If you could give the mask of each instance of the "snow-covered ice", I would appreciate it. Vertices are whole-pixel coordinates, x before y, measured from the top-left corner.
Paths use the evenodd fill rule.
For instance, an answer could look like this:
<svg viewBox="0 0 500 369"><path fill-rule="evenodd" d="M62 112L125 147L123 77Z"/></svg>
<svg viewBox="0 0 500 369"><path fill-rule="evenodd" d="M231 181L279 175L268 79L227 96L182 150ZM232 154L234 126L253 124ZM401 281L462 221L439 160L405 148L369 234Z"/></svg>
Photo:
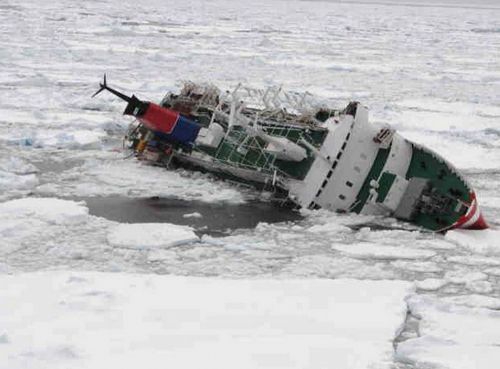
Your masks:
<svg viewBox="0 0 500 369"><path fill-rule="evenodd" d="M64 148L79 149L96 148L100 147L102 139L107 135L104 131L76 130L67 129L59 130L50 129L45 131L38 131L34 130L29 132L21 132L18 134L8 134L0 137L0 142L5 144L25 146L40 148Z"/></svg>
<svg viewBox="0 0 500 369"><path fill-rule="evenodd" d="M370 280L404 280L414 286L404 333L393 342L398 356L392 360L390 344L383 355L360 339L347 348L342 342L316 337L320 355L325 344L344 359L354 351L356 360L374 358L374 366L385 367L388 359L396 367L488 368L500 361L498 342L498 302L500 298L500 194L500 73L499 3L495 0L351 1L235 1L111 0L107 2L58 0L47 3L31 0L2 1L0 8L0 273L13 287L0 290L0 355L13 352L20 367L86 367L86 345L102 359L102 342L115 344L111 358L132 363L148 353L164 355L161 340L154 340L145 333L168 335L161 324L175 324L161 315L160 325L134 318L132 313L139 310L157 319L160 313L127 297L126 290L137 298L141 284L149 279L154 293L144 287L148 303L153 307L165 303L157 274L246 279L266 277L275 293L296 277L311 279L306 286L341 283L316 279L338 279L371 295ZM105 71L111 85L145 99L158 102L167 91L177 89L180 80L209 81L227 89L242 81L258 88L277 84L294 91L309 91L339 108L356 99L369 106L372 122L393 125L402 135L436 150L463 172L475 189L486 219L494 228L485 232L450 231L446 236L425 233L390 219L302 210L303 219L275 224L261 223L256 228L234 230L223 236L204 235L178 247L166 247L164 233L157 238L151 231L161 226L128 225L90 215L85 203L74 198L90 196L166 197L191 201L240 204L261 195L203 175L146 166L121 152L122 138L131 119L122 116L123 104L109 94L90 99ZM346 314L343 334L348 345L371 324L371 310L386 301L388 311L403 311L402 295L392 300L379 289L362 313ZM4 295L10 301L39 302L42 309L34 312L27 303L5 315ZM277 348L273 354L256 357L281 363L287 367L300 366L300 360L291 362ZM382 340L391 339L402 318L395 316ZM272 321L280 326L303 321L296 309L293 318ZM234 281L211 281L214 296ZM75 271L73 279L65 273L17 274L54 269ZM260 289L242 302L263 301ZM128 336L118 335L122 317L127 322ZM24 312L38 319L37 324L25 325ZM108 271L116 274L83 275L78 271ZM311 327L329 317L319 310ZM356 366L332 360L327 365L349 368ZM127 236L133 226L143 245ZM6 325L22 328L23 341ZM242 282L247 292L261 282ZM177 309L176 315L188 317L192 310ZM125 313L112 315L112 307L123 308ZM234 319L220 311L219 322L226 316L229 325ZM251 360L238 360L238 366L251 365ZM39 296L52 288L47 302ZM197 213L197 208L186 208L183 214ZM379 282L391 293L390 282ZM289 344L300 342L301 337L290 338ZM99 336L97 322L106 330ZM86 335L82 323L93 329ZM165 225L164 232L171 232L173 226ZM85 344L78 337L92 337ZM188 339L181 335L178 346ZM220 330L223 343L230 344ZM114 233L116 244L108 242Z"/></svg>
<svg viewBox="0 0 500 369"><path fill-rule="evenodd" d="M177 246L182 244L195 242L199 240L198 236L194 233L191 227L165 223L138 223L134 224L120 224L110 229L107 238L108 242L113 246L118 247L144 249Z"/></svg>
<svg viewBox="0 0 500 369"><path fill-rule="evenodd" d="M335 245L332 248L343 253L356 258L377 259L426 259L435 255L435 252L427 250L412 249L407 247L381 246L371 243L357 243L359 244Z"/></svg>
<svg viewBox="0 0 500 369"><path fill-rule="evenodd" d="M20 175L3 171L0 171L0 189L2 192L7 191L13 192L17 190L21 190L32 189L36 187L39 183L39 182L35 174L28 174Z"/></svg>
<svg viewBox="0 0 500 369"><path fill-rule="evenodd" d="M393 341L400 330L406 315L405 297L412 291L408 282L388 281L325 280L227 280L223 279L99 273L45 272L0 276L0 325L4 331L0 349L0 369L33 368L135 368L145 365L149 368L173 367L178 368L309 368L328 367L333 363L343 368L388 368L392 365Z"/></svg>
<svg viewBox="0 0 500 369"><path fill-rule="evenodd" d="M139 162L134 158L125 159L122 153L109 153L102 159L89 158L81 165L64 171L55 175L55 182L50 182L40 185L36 190L43 195L56 195L60 193L76 196L103 196L122 195L139 197L156 196L194 200L206 202L219 202L242 203L245 198L245 193L230 185L221 181L217 181L205 174L181 170L173 171L168 171Z"/></svg>
<svg viewBox="0 0 500 369"><path fill-rule="evenodd" d="M416 283L416 287L421 290L432 291L438 290L439 289L446 285L448 282L447 280L434 278L429 278L421 281L417 281Z"/></svg>
<svg viewBox="0 0 500 369"><path fill-rule="evenodd" d="M32 174L38 172L38 169L32 164L18 157L8 156L10 157L0 158L0 171L8 172L19 175L27 175Z"/></svg>
<svg viewBox="0 0 500 369"><path fill-rule="evenodd" d="M0 204L0 212L7 214L13 218L20 217L25 217L35 218L46 222L55 224L80 223L86 220L88 216L88 208L82 203L54 198L36 198L25 198L8 201Z"/></svg>
<svg viewBox="0 0 500 369"><path fill-rule="evenodd" d="M500 298L496 298L484 295L472 294L470 295L464 295L443 297L439 300L452 304L461 305L471 307L481 307L494 310L500 310Z"/></svg>
<svg viewBox="0 0 500 369"><path fill-rule="evenodd" d="M451 231L446 234L446 238L451 241L462 247L467 248L478 253L490 255L500 255L500 229L487 229L482 232L478 231L471 231L457 230Z"/></svg>
<svg viewBox="0 0 500 369"><path fill-rule="evenodd" d="M194 212L190 213L187 213L182 216L185 218L202 218L202 214L201 214L198 212Z"/></svg>
<svg viewBox="0 0 500 369"><path fill-rule="evenodd" d="M18 194L24 190L33 190L39 183L37 175L38 169L32 164L19 157L7 155L4 157L0 158L0 200L6 198L7 198L6 193Z"/></svg>
<svg viewBox="0 0 500 369"><path fill-rule="evenodd" d="M405 361L415 362L432 366L442 366L455 369L464 369L477 368L485 369L498 367L498 362L494 359L498 357L498 353L500 341L500 312L496 310L458 306L432 298L423 296L414 296L408 300L411 312L421 319L419 326L419 337L398 344L396 355Z"/></svg>

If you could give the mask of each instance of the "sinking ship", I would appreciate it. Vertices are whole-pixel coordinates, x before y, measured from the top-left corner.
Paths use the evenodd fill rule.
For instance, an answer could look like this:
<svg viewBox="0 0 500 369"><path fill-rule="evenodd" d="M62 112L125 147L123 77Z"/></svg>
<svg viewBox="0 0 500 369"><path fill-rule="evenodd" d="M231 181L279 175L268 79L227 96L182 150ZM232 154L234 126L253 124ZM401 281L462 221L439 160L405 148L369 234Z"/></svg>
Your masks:
<svg viewBox="0 0 500 369"><path fill-rule="evenodd" d="M411 223L432 231L441 232L456 228L471 229L485 229L487 225L480 211L474 190L463 176L447 161L431 150L406 139L389 127L378 127L369 123L367 108L358 102L351 102L343 109L332 109L316 101L307 93L301 94L284 91L280 88L255 89L239 85L231 91L222 91L212 85L187 82L179 93L168 93L159 104L138 99L135 95L128 96L108 86L105 77L96 95L105 89L128 103L123 113L136 118L125 137L127 145L139 159L168 168L183 167L212 173L219 177L271 191L281 202L304 208L389 216Z"/></svg>

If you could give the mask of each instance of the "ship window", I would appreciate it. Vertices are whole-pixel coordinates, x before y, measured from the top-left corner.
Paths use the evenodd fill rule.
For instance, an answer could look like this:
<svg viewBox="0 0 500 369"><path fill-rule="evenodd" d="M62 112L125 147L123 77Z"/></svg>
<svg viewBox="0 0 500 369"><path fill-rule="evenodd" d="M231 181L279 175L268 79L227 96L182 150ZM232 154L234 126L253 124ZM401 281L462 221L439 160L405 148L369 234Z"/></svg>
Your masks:
<svg viewBox="0 0 500 369"><path fill-rule="evenodd" d="M361 172L361 170L358 166L354 166L354 170L359 173Z"/></svg>
<svg viewBox="0 0 500 369"><path fill-rule="evenodd" d="M340 152L338 153L336 158L339 159L340 159L341 155L342 157L342 152Z"/></svg>
<svg viewBox="0 0 500 369"><path fill-rule="evenodd" d="M329 160L330 160L330 156L327 156L326 159Z"/></svg>
<svg viewBox="0 0 500 369"><path fill-rule="evenodd" d="M347 198L342 194L340 196L339 194L339 198L342 200L345 200Z"/></svg>
<svg viewBox="0 0 500 369"><path fill-rule="evenodd" d="M337 161L335 161L332 165L332 169L335 169L337 165Z"/></svg>
<svg viewBox="0 0 500 369"><path fill-rule="evenodd" d="M345 149L347 142L344 142L341 148L343 151Z"/></svg>
<svg viewBox="0 0 500 369"><path fill-rule="evenodd" d="M350 133L348 133L345 140L347 140L345 141L349 140L350 136Z"/></svg>
<svg viewBox="0 0 500 369"><path fill-rule="evenodd" d="M319 189L316 195L316 197L319 197L321 195L322 191L322 189Z"/></svg>
<svg viewBox="0 0 500 369"><path fill-rule="evenodd" d="M334 171L330 170L327 175L328 180L331 176L333 172Z"/></svg>
<svg viewBox="0 0 500 369"><path fill-rule="evenodd" d="M352 187L353 185L353 183L349 181L347 181L346 184L348 187Z"/></svg>
<svg viewBox="0 0 500 369"><path fill-rule="evenodd" d="M325 179L322 184L321 187L322 188L323 188L327 185L328 181Z"/></svg>

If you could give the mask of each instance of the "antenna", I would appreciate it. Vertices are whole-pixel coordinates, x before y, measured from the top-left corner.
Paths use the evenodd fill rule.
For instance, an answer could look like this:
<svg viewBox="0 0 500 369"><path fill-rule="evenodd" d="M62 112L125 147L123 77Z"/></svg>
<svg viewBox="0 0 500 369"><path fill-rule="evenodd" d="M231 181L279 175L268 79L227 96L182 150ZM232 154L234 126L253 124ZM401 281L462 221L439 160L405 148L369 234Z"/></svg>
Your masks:
<svg viewBox="0 0 500 369"><path fill-rule="evenodd" d="M104 74L103 81L103 82L99 84L100 86L99 90L92 95L92 98L99 94L100 93L104 90L107 90L116 96L117 96L123 100L128 101L126 102L131 102L132 98L112 88L108 87L107 83L106 82L106 74Z"/></svg>

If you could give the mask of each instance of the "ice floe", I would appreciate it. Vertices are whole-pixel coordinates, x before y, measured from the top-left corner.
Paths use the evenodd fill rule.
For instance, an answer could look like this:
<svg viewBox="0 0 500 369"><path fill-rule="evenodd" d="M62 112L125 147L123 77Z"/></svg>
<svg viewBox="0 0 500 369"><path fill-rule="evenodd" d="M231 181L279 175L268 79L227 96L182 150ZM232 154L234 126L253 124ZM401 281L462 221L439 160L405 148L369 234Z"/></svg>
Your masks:
<svg viewBox="0 0 500 369"><path fill-rule="evenodd" d="M384 279L397 279L397 273L387 268L384 264L367 265L360 260L335 256L329 256L321 255L310 255L294 257L290 262L285 263L279 274L288 277L298 276L305 277L315 277L320 276L330 278L346 278L371 279L375 280Z"/></svg>
<svg viewBox="0 0 500 369"><path fill-rule="evenodd" d="M468 255L466 256L451 256L447 257L447 260L454 263L475 266L500 266L500 260L498 257L490 256L478 256Z"/></svg>
<svg viewBox="0 0 500 369"><path fill-rule="evenodd" d="M19 157L11 156L4 158L0 158L0 171L8 172L19 175L27 175L32 174L38 172L36 166Z"/></svg>
<svg viewBox="0 0 500 369"><path fill-rule="evenodd" d="M436 263L431 261L415 261L399 260L391 261L391 265L397 268L405 271L409 271L425 273L438 273L444 269Z"/></svg>
<svg viewBox="0 0 500 369"><path fill-rule="evenodd" d="M0 170L0 191L2 191L0 197L6 193L4 192L11 191L26 190L35 188L39 183L39 181L36 174L28 174L20 175L12 173L7 172Z"/></svg>
<svg viewBox="0 0 500 369"><path fill-rule="evenodd" d="M420 318L419 327L419 337L407 340L398 344L396 354L398 359L421 366L442 367L453 369L469 369L474 368L493 369L498 367L500 336L500 312L483 308L458 306L449 302L441 302L433 297L415 295L408 300L410 311L416 316Z"/></svg>
<svg viewBox="0 0 500 369"><path fill-rule="evenodd" d="M452 296L441 297L440 301L455 305L461 305L469 307L474 308L480 307L495 310L500 310L500 298L497 298L485 295L472 294Z"/></svg>
<svg viewBox="0 0 500 369"><path fill-rule="evenodd" d="M136 223L134 224L120 224L111 228L107 236L107 239L110 245L117 247L140 249L159 248L176 246L187 243L192 243L200 240L191 227L165 223Z"/></svg>
<svg viewBox="0 0 500 369"><path fill-rule="evenodd" d="M442 101L435 99L428 99L407 99L397 102L398 106L418 111L428 111L448 113L456 115L465 115L470 117L485 116L500 117L500 106L488 105L483 104L451 101ZM472 125L474 129L478 129L477 125Z"/></svg>
<svg viewBox="0 0 500 369"><path fill-rule="evenodd" d="M432 291L438 290L439 289L446 285L448 282L447 280L434 278L429 278L420 281L416 281L416 287L421 290Z"/></svg>
<svg viewBox="0 0 500 369"><path fill-rule="evenodd" d="M9 144L38 148L61 148L82 149L97 148L101 146L101 143L106 134L103 130L73 130L69 129L63 130L48 129L46 130L35 130L19 132L7 135L0 135L0 141Z"/></svg>
<svg viewBox="0 0 500 369"><path fill-rule="evenodd" d="M12 200L0 203L0 254L4 259L9 255L16 255L16 251L25 250L31 255L36 254L48 256L48 250L55 251L59 243L66 245L67 249L66 255L70 254L79 248L75 246L81 242L75 240L75 236L84 230L89 219L88 210L84 203L54 198L35 198L30 197ZM29 258L19 257L29 263ZM85 237L90 240L92 236Z"/></svg>
<svg viewBox="0 0 500 369"><path fill-rule="evenodd" d="M12 218L21 217L32 217L49 223L60 224L75 224L83 222L88 218L88 209L83 202L78 202L53 198L38 198L31 197L27 198L17 199L0 203L0 213L9 214Z"/></svg>
<svg viewBox="0 0 500 369"><path fill-rule="evenodd" d="M324 224L322 224L314 225L308 228L308 232L317 233L330 233L347 232L351 232L351 229L346 226L334 221L331 221Z"/></svg>
<svg viewBox="0 0 500 369"><path fill-rule="evenodd" d="M395 119L403 129L414 129L420 131L420 130L445 131L450 132L457 131L474 131L491 127L495 127L495 121L494 117L482 117L475 114L467 115L461 115L456 113L450 112L418 111L413 111L405 110L397 115ZM429 109L434 109L431 105Z"/></svg>
<svg viewBox="0 0 500 369"><path fill-rule="evenodd" d="M482 231L462 230L455 230L447 232L446 239L462 247L481 254L500 255L500 230L496 229L487 229Z"/></svg>
<svg viewBox="0 0 500 369"><path fill-rule="evenodd" d="M157 101L174 86L174 79L211 80L229 88L242 81L261 87L282 83L284 88L319 93L340 109L353 98L369 106L373 122L392 123L406 137L428 145L465 172L476 190L487 221L499 225L500 144L498 91L499 73L497 12L481 9L486 4L497 7L497 0L474 2L443 0L447 9L408 0L403 6L387 0L383 4L293 1L294 11L284 11L281 2L233 2L224 0L176 2L167 7L145 2L130 22L130 7L121 0L79 2L75 8L56 1L45 7L41 1L27 0L0 5L1 48L0 155L0 200L21 197L32 191L36 196L162 196L210 202L244 202L244 192L205 176L146 167L108 151L110 142L117 147L130 120L121 115L122 105L113 98L89 99L106 65L109 80L127 92L136 91L141 98ZM486 339L499 330L497 313L484 325L472 323L498 307L498 231L450 233L446 236L404 231L379 231L377 226L402 227L370 217L304 211L305 220L290 224L263 225L254 230L239 230L226 237L203 236L202 241L181 247L138 249L108 245L107 236L117 223L83 214L80 222L66 222L63 208L60 215L25 209L7 210L0 212L0 273L57 268L246 278L259 276L323 278L406 279L419 287L417 293L439 295L422 314L422 338L401 343L398 356L418 364L409 367L489 368L499 366L498 340ZM149 301L150 292L135 275L101 275L96 279L78 274L68 278L67 288L48 293L56 276L38 273L39 285L21 275L0 282L0 368L10 354L7 369L25 368L132 367L164 364L164 344L175 340L162 329L197 310L163 315L163 307ZM358 361L371 356L376 347L367 345L366 325L359 328L364 339L341 342L318 337L318 352L327 344L328 365L352 369L345 359L350 351ZM337 316L355 327L369 319L378 319L377 306L387 300L387 306L404 309L400 299L389 302L385 293L395 286L384 282L384 295L371 295L373 288L348 285L368 293L360 313ZM300 361L288 358L267 341L268 351L256 358L261 367L273 360L273 368L300 366ZM373 252L351 249L351 253L330 248L332 244L348 246L362 242L374 247L399 247ZM282 327L296 327L302 320L300 313L280 316ZM297 355L303 355L307 344L317 344L310 337L297 336ZM203 338L222 337L223 355L240 352L221 334ZM155 298L168 297L168 286L154 282ZM406 251L435 251L433 257L408 258ZM185 326L175 338L177 347L190 342ZM208 349L201 354L202 366L217 365ZM231 367L249 367L253 362L240 354ZM335 312L317 310L319 324ZM208 299L225 297L221 283ZM267 286L254 293L258 308ZM113 278L121 278L124 288L117 292ZM373 355L376 367L386 367L380 356ZM428 328L450 327L448 332L433 333ZM343 294L329 285L327 289L343 301ZM440 317L434 314L444 302L448 306ZM454 329L463 329L464 339L457 340ZM282 291L273 285L270 294ZM474 340L480 331L485 340ZM191 346L181 354L194 353ZM246 346L254 342L247 334ZM467 310L453 311L453 305ZM29 162L40 167L37 173Z"/></svg>
<svg viewBox="0 0 500 369"><path fill-rule="evenodd" d="M6 338L0 349L0 359L9 369L50 367L93 368L136 368L147 363L148 368L258 368L308 368L329 367L333 363L341 368L391 368L394 340L404 322L407 308L404 299L411 291L410 283L394 281L318 280L229 280L223 279L98 273L43 272L0 276L0 301L0 322Z"/></svg>
<svg viewBox="0 0 500 369"><path fill-rule="evenodd" d="M476 281L470 281L465 284L465 287L471 292L479 294L488 294L494 291L492 283L486 280L478 280Z"/></svg>
<svg viewBox="0 0 500 369"><path fill-rule="evenodd" d="M167 250L163 249L152 249L148 252L147 259L150 262L166 262L170 261L170 262L175 260L178 259L178 254L174 251Z"/></svg>
<svg viewBox="0 0 500 369"><path fill-rule="evenodd" d="M488 268L484 269L484 272L490 275L497 276L499 276L500 278L500 268L496 267L498 268Z"/></svg>
<svg viewBox="0 0 500 369"><path fill-rule="evenodd" d="M459 284L463 284L472 282L477 281L482 281L488 278L487 274L480 272L469 272L459 269L460 270L449 271L445 273L445 279L451 283Z"/></svg>
<svg viewBox="0 0 500 369"><path fill-rule="evenodd" d="M459 132L454 135L450 135L447 131L441 134L431 134L428 132L419 130L413 131L404 131L403 136L434 151L456 167L461 169L478 170L493 170L497 168L497 162L500 162L500 153L498 149L490 144L486 145L479 141L471 139L472 134ZM457 155L457 153L467 153L463 155ZM492 140L484 140L489 143ZM488 157L488 161L483 159Z"/></svg>
<svg viewBox="0 0 500 369"><path fill-rule="evenodd" d="M371 243L356 243L358 244L337 245L333 245L332 248L352 257L364 259L382 259L386 260L401 259L427 259L433 257L436 253L433 251L416 249L407 247L387 246L383 246Z"/></svg>
<svg viewBox="0 0 500 369"><path fill-rule="evenodd" d="M57 194L61 192L75 196L103 196L122 195L136 197L143 197L154 196L176 198L188 200L197 200L205 202L215 202L224 201L234 203L242 203L245 199L244 192L235 187L221 181L217 181L205 174L180 170L174 171L168 171L163 168L142 164L134 158L124 159L123 154L110 153L105 160L87 159L83 165L65 171L59 175L53 183L47 183L38 187L37 191L42 194Z"/></svg>
<svg viewBox="0 0 500 369"><path fill-rule="evenodd" d="M14 195L20 191L32 190L40 183L36 173L38 172L37 168L34 165L19 157L14 156L10 156L11 152L6 152L4 153L0 153L0 155L6 155L6 157L0 159L0 199L6 198L10 195Z"/></svg>
<svg viewBox="0 0 500 369"><path fill-rule="evenodd" d="M201 213L197 212L193 212L191 213L187 213L183 215L183 218L201 218L203 217Z"/></svg>

